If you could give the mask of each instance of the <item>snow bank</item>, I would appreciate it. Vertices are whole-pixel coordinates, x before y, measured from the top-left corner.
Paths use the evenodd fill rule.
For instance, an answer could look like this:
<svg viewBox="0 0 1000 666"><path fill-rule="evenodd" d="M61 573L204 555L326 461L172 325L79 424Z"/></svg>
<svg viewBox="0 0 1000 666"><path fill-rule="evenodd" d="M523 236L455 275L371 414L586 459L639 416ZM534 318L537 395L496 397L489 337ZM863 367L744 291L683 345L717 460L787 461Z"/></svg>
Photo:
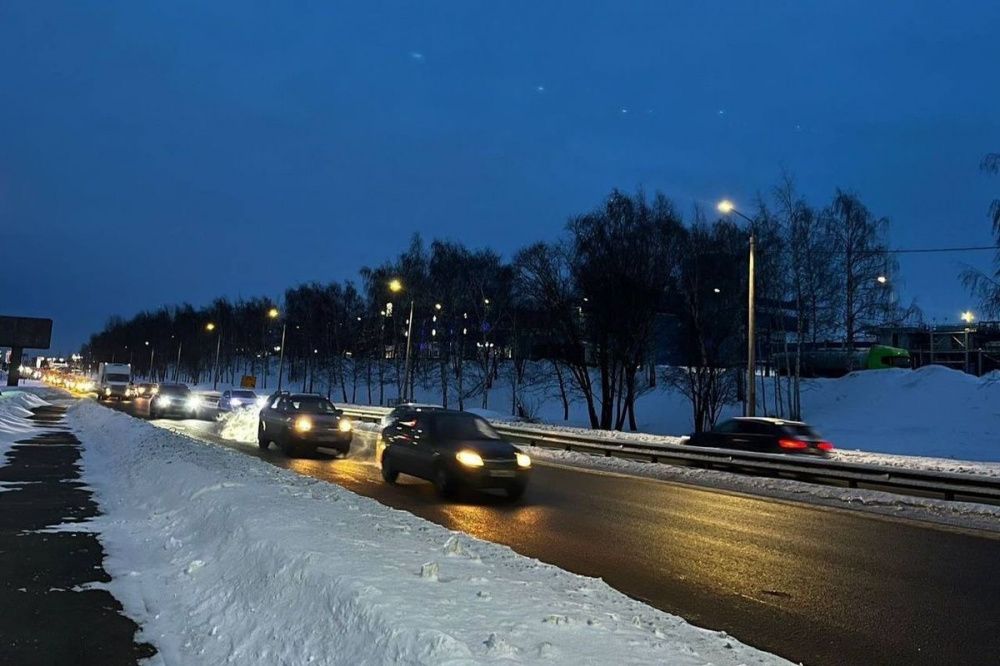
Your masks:
<svg viewBox="0 0 1000 666"><path fill-rule="evenodd" d="M36 425L28 418L32 416L31 409L49 404L48 402L31 393L14 389L8 389L0 393L0 456L3 456L14 442L25 438L27 433L31 431ZM5 464L4 460L0 460L0 464Z"/></svg>
<svg viewBox="0 0 1000 666"><path fill-rule="evenodd" d="M260 410L254 407L220 414L217 419L219 436L225 439L247 443L256 443Z"/></svg>
<svg viewBox="0 0 1000 666"><path fill-rule="evenodd" d="M892 454L1000 462L1000 382L990 376L980 378L939 366L927 366L916 370L888 370L855 372L843 378L809 381L803 394L803 408L808 420L840 448Z"/></svg>
<svg viewBox="0 0 1000 666"><path fill-rule="evenodd" d="M581 577L360 497L338 486L298 475L226 448L204 444L84 401L70 411L70 419L84 444L84 475L106 515L94 521L106 548L111 591L122 601L127 613L143 625L141 638L155 644L164 662L192 664L267 663L381 664L388 663L485 663L778 664L786 661L746 646L721 633L701 629L622 595L596 579Z"/></svg>

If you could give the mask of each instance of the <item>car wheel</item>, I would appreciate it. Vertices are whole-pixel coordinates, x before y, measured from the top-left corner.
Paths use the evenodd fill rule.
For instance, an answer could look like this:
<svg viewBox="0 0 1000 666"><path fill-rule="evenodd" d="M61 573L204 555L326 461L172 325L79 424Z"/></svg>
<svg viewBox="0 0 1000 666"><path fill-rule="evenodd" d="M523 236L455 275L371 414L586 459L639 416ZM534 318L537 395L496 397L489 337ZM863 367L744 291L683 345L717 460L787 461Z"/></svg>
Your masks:
<svg viewBox="0 0 1000 666"><path fill-rule="evenodd" d="M381 474L384 481L390 484L395 484L400 473L394 469L384 455L383 456L381 466Z"/></svg>
<svg viewBox="0 0 1000 666"><path fill-rule="evenodd" d="M449 498L454 496L457 489L457 484L445 467L441 466L436 469L434 476L434 485L437 492L442 498Z"/></svg>
<svg viewBox="0 0 1000 666"><path fill-rule="evenodd" d="M280 445L282 450L286 457L293 458L297 457L299 453L298 448L289 442L285 442Z"/></svg>
<svg viewBox="0 0 1000 666"><path fill-rule="evenodd" d="M269 450L270 442L268 438L265 434L263 423L259 423L258 434L258 445L259 449L264 450Z"/></svg>
<svg viewBox="0 0 1000 666"><path fill-rule="evenodd" d="M514 484L506 488L506 493L509 499L513 500L517 500L521 498L524 494L526 490L526 484Z"/></svg>

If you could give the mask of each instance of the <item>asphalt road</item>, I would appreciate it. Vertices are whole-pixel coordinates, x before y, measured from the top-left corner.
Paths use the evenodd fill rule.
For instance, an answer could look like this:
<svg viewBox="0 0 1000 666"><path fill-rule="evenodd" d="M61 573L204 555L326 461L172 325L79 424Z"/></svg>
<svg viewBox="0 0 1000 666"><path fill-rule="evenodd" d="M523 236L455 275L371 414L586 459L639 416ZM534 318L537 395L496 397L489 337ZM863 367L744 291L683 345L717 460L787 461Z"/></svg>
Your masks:
<svg viewBox="0 0 1000 666"><path fill-rule="evenodd" d="M516 504L498 496L470 494L450 503L439 500L428 483L402 477L396 487L384 483L371 457L374 436L356 432L355 451L348 460L327 456L290 460L277 451L260 452L255 445L220 439L213 422L171 421L170 427L229 446L284 468L330 482L453 529L511 547L518 552L584 575L599 577L625 593L701 626L725 631L744 642L805 664L997 664L1000 655L1000 540L995 535L875 517L869 515L537 463L528 493Z"/></svg>

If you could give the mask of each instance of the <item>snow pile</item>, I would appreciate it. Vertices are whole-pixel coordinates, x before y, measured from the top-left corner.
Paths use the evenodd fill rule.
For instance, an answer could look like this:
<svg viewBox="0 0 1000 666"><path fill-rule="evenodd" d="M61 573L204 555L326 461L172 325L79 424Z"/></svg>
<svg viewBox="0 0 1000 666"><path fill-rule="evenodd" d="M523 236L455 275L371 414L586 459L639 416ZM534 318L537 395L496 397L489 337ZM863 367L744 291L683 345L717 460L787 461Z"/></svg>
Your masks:
<svg viewBox="0 0 1000 666"><path fill-rule="evenodd" d="M256 407L250 407L243 409L221 413L217 419L218 435L225 439L247 443L256 443L257 439L260 409Z"/></svg>
<svg viewBox="0 0 1000 666"><path fill-rule="evenodd" d="M803 394L803 407L807 420L841 448L885 453L1000 462L1000 393L1000 382L990 376L980 378L939 366L927 366L913 371L900 369L856 372L840 379L811 380Z"/></svg>
<svg viewBox="0 0 1000 666"><path fill-rule="evenodd" d="M5 390L0 395L0 455L4 454L15 441L25 438L25 434L29 432L35 428L35 424L29 419L33 414L29 409L50 404L32 393L16 390Z"/></svg>
<svg viewBox="0 0 1000 666"><path fill-rule="evenodd" d="M106 515L94 521L109 555L105 565L114 578L109 585L128 613L143 625L140 639L155 643L165 663L313 663L336 664L432 663L566 663L775 664L787 662L748 647L722 633L700 629L618 593L599 580L578 576L516 554L507 548L459 534L326 483L283 470L230 449L201 443L83 401L69 415L84 445L84 473Z"/></svg>

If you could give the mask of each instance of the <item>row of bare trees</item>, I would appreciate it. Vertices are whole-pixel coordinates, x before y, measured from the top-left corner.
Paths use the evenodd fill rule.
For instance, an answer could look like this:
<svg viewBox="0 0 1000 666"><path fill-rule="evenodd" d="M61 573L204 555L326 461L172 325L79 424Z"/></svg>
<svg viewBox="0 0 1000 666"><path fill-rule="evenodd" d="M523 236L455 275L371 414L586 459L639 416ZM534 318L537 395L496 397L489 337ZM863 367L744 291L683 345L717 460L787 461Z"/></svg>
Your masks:
<svg viewBox="0 0 1000 666"><path fill-rule="evenodd" d="M185 305L110 320L104 330L92 336L82 352L88 361L129 360L139 373L158 379L236 382L243 375L255 375L261 387L273 386L284 328L283 379L301 390L319 390L345 402L386 404L402 395L432 395L445 406L490 408L501 402L515 415L532 416L538 409L539 385L560 401L565 419L579 402L592 428L638 429L637 399L663 381L689 397L696 429L712 425L725 405L741 396L740 371L746 348L747 239L752 230L758 246L757 284L763 365L771 352L836 338L851 348L869 327L913 314L897 306L892 285L896 266L886 248L888 221L873 215L856 195L837 190L830 204L816 208L799 195L787 177L767 196L759 197L752 211L753 225L740 225L697 208L688 222L665 196L613 191L597 208L570 219L560 240L526 246L507 261L492 249L472 249L456 242L436 240L427 245L417 236L400 255L362 271L358 283L303 284L287 290L280 304L265 298L233 302L221 298L200 309ZM798 416L800 410L797 362L784 382L775 381L762 393L765 412ZM405 361L411 308L413 370L407 375ZM674 362L657 372L657 358L666 356Z"/></svg>

